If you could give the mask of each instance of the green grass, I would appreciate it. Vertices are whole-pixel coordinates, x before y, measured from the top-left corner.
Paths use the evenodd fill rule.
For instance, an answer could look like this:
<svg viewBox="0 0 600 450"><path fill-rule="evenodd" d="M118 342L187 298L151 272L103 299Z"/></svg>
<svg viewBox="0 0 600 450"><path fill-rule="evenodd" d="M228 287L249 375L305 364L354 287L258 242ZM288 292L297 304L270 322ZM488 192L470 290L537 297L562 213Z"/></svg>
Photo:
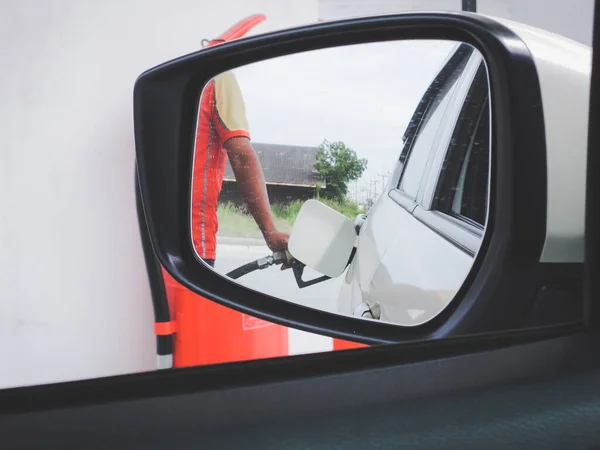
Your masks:
<svg viewBox="0 0 600 450"><path fill-rule="evenodd" d="M277 204L272 205L272 209L275 216L279 218L284 219L293 224L304 201L296 200L287 205ZM322 198L317 199L328 206L344 215L353 221L360 212L358 205L352 202L338 202Z"/></svg>
<svg viewBox="0 0 600 450"><path fill-rule="evenodd" d="M219 223L219 234L224 236L262 238L262 235L252 216L243 212L230 203L223 203L218 206L217 212ZM271 205L277 228L283 232L291 232L295 220L304 201L297 200L287 204L276 203ZM341 213L353 221L360 212L358 205L352 202L338 202L320 198L319 201Z"/></svg>
<svg viewBox="0 0 600 450"><path fill-rule="evenodd" d="M238 237L262 238L262 234L252 216L242 212L231 203L218 204L217 213L219 224L219 228L218 233L223 236ZM287 220L279 218L275 214L275 222L278 229L283 232L291 232L292 226Z"/></svg>
<svg viewBox="0 0 600 450"><path fill-rule="evenodd" d="M357 215L361 213L360 209L358 204L349 201L341 202L337 202L321 198L320 201L328 206L344 215L350 219L355 220Z"/></svg>

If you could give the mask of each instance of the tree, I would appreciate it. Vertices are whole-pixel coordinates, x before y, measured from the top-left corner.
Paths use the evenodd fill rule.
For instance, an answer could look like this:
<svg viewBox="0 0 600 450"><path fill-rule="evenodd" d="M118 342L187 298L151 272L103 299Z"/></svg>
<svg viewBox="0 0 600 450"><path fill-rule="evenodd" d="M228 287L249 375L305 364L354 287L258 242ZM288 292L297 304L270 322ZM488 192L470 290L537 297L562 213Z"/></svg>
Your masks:
<svg viewBox="0 0 600 450"><path fill-rule="evenodd" d="M359 179L367 167L367 160L358 158L355 151L349 148L342 141L331 142L324 140L317 150L315 168L325 181L325 188L320 190L319 195L322 197L338 201L343 201L348 191L348 183Z"/></svg>

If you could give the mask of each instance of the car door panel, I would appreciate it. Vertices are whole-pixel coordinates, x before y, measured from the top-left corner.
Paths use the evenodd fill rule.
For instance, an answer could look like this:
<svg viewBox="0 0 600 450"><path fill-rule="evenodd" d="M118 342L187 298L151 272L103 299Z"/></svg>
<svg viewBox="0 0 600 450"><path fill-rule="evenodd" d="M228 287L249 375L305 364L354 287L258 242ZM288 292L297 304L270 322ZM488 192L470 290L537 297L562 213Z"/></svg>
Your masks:
<svg viewBox="0 0 600 450"><path fill-rule="evenodd" d="M381 313L380 319L408 326L421 324L436 316L450 302L465 279L472 266L472 257L391 201L387 201L381 211L386 213L374 216L372 222L384 227L383 222L388 228L389 244L367 286L361 284L363 298L373 307L377 306Z"/></svg>
<svg viewBox="0 0 600 450"><path fill-rule="evenodd" d="M459 246L440 235L413 216L422 189L429 184L427 175L435 165L434 159L447 148L455 125L480 59L472 56L434 114L442 114L438 127L425 131L433 137L427 154L421 152L419 164L423 166L419 191L413 197L396 188L380 196L371 209L359 235L356 255L340 291L338 299L339 311L351 315L361 303L367 303L372 311L380 311L379 319L405 325L417 325L429 320L443 310L460 287L472 265L472 257ZM452 266L446 271L446 264ZM408 166L412 163L409 155ZM439 171L434 171L436 178Z"/></svg>

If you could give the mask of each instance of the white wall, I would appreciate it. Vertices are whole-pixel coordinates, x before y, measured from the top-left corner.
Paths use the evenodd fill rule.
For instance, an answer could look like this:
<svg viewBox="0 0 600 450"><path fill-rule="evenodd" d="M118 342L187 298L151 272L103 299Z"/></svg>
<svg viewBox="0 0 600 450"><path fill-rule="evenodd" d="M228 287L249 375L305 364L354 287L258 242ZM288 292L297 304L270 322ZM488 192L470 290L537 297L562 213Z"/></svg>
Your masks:
<svg viewBox="0 0 600 450"><path fill-rule="evenodd" d="M479 13L495 16L518 21L562 35L588 45L592 45L593 20L594 8L594 0L477 0L477 9Z"/></svg>
<svg viewBox="0 0 600 450"><path fill-rule="evenodd" d="M557 33L591 46L592 39L594 0L476 0L477 12L480 13L518 21ZM319 0L319 16L324 20L340 19L353 16L411 11L450 10L462 10L462 0Z"/></svg>
<svg viewBox="0 0 600 450"><path fill-rule="evenodd" d="M155 347L151 301L138 232L133 183L132 88L137 75L151 66L200 48L200 39L212 37L250 13L264 12L269 18L255 30L259 32L317 20L317 0L229 0L223 3L201 0L114 0L92 1L70 0L7 0L0 7L0 54L2 58L0 116L0 388L21 385L38 384L151 370L155 369Z"/></svg>
<svg viewBox="0 0 600 450"><path fill-rule="evenodd" d="M332 20L364 15L383 14L412 11L447 10L460 10L462 7L462 0L319 0L319 17L324 20Z"/></svg>

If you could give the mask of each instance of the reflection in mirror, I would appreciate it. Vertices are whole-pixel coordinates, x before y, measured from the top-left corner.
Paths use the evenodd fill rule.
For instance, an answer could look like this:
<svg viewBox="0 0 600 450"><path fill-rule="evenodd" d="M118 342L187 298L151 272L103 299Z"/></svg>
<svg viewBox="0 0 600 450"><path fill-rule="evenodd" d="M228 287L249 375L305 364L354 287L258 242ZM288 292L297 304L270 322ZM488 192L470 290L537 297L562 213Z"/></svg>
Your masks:
<svg viewBox="0 0 600 450"><path fill-rule="evenodd" d="M305 306L351 316L409 326L425 323L440 313L455 296L471 270L485 230L489 201L490 145L490 114L488 76L481 53L469 45L455 42L426 40L373 43L333 48L285 56L240 67L215 77L201 92L195 147L192 190L192 238L197 255L217 271L252 289Z"/></svg>

